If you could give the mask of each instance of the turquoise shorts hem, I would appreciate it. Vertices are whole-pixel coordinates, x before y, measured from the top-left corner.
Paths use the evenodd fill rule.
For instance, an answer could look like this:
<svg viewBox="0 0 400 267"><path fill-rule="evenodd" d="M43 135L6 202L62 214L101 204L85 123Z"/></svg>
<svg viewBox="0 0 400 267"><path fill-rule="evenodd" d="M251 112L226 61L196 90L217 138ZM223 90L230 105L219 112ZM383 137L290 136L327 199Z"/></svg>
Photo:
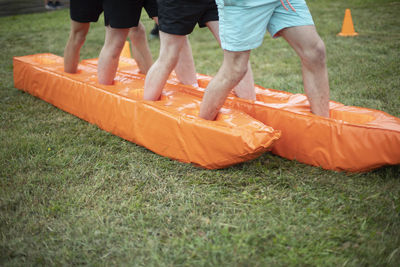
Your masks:
<svg viewBox="0 0 400 267"><path fill-rule="evenodd" d="M279 32L286 28L299 26L314 25L314 21L304 0L289 0L294 9L287 5L287 11L280 0L215 0L218 6L219 20L219 29L222 48L229 51L244 51L256 48L262 44L267 29L273 38L279 37Z"/></svg>

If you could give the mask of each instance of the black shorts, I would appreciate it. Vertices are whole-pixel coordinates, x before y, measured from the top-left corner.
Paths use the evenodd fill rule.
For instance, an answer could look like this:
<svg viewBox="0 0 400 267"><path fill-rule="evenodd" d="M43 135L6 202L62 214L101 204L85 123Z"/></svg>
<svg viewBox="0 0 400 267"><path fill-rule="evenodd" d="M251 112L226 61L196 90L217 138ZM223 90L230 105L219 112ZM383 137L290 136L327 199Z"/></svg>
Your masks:
<svg viewBox="0 0 400 267"><path fill-rule="evenodd" d="M129 28L138 26L141 14L142 7L144 6L149 16L157 16L157 8L155 0L70 0L70 16L72 20L83 23L93 22L97 22L100 15L104 10L104 15L105 25L114 28Z"/></svg>
<svg viewBox="0 0 400 267"><path fill-rule="evenodd" d="M143 6L146 11L147 15L148 13L149 18L158 17L158 11L157 4L157 0L144 0Z"/></svg>
<svg viewBox="0 0 400 267"><path fill-rule="evenodd" d="M103 1L101 0L70 0L70 18L74 21L82 23L97 22L100 15L103 11Z"/></svg>
<svg viewBox="0 0 400 267"><path fill-rule="evenodd" d="M158 5L159 25L159 29L163 32L178 35L186 35L191 33L198 22L199 27L206 27L206 22L213 21L218 21L218 11L215 0L157 0Z"/></svg>

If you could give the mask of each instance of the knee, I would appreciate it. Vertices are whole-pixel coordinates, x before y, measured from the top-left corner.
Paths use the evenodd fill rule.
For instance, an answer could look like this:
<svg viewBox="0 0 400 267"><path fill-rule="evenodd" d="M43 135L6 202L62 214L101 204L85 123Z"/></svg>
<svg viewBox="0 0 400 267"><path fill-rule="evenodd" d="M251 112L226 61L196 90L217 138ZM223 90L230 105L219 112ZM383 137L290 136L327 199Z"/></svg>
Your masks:
<svg viewBox="0 0 400 267"><path fill-rule="evenodd" d="M172 43L168 45L161 43L161 47L159 56L157 60L160 64L168 68L168 69L175 68L176 65L180 57L181 49L176 43ZM186 58L183 59L186 60Z"/></svg>
<svg viewBox="0 0 400 267"><path fill-rule="evenodd" d="M247 71L248 69L248 62L247 58L245 58L238 56L240 57L234 57L232 61L229 60L224 62L225 68L225 73L229 76L234 80L238 82L239 81L240 81Z"/></svg>
<svg viewBox="0 0 400 267"><path fill-rule="evenodd" d="M317 66L324 65L326 60L326 50L324 42L320 39L317 41L312 45L306 48L304 52L302 57L302 61L308 65L315 65Z"/></svg>
<svg viewBox="0 0 400 267"><path fill-rule="evenodd" d="M164 54L159 56L158 60L160 63L162 65L169 69L174 69L179 59L179 53L177 52L173 53L166 53Z"/></svg>
<svg viewBox="0 0 400 267"><path fill-rule="evenodd" d="M79 47L83 45L86 39L87 31L79 30L75 30L77 31L71 31L71 33L70 38L74 45Z"/></svg>
<svg viewBox="0 0 400 267"><path fill-rule="evenodd" d="M116 42L108 49L110 49L110 53L111 57L115 59L118 58L119 58L125 44L125 42L123 41L121 42Z"/></svg>
<svg viewBox="0 0 400 267"><path fill-rule="evenodd" d="M145 34L145 28L143 24L141 23L140 22L136 28L136 32L140 34Z"/></svg>
<svg viewBox="0 0 400 267"><path fill-rule="evenodd" d="M239 64L241 65L236 65L232 67L232 71L231 69L233 75L237 81L240 81L243 77L247 71L247 64Z"/></svg>
<svg viewBox="0 0 400 267"><path fill-rule="evenodd" d="M134 42L136 40L145 38L146 36L145 28L143 24L142 23L138 23L140 24L136 27L132 27L129 31L129 38Z"/></svg>

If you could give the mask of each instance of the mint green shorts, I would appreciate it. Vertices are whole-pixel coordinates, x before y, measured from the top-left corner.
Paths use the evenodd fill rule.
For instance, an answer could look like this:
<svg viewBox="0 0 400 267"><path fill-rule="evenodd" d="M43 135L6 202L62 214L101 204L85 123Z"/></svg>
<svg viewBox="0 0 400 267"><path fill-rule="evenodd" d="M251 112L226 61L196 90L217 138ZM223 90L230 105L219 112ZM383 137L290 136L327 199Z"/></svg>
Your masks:
<svg viewBox="0 0 400 267"><path fill-rule="evenodd" d="M310 25L315 25L306 3L304 0L289 0L292 7L284 0L283 2L288 10L285 9L280 0L215 0L218 6L220 39L222 48L229 51L244 51L253 49L261 45L267 28L272 37L278 37L281 30L290 27Z"/></svg>

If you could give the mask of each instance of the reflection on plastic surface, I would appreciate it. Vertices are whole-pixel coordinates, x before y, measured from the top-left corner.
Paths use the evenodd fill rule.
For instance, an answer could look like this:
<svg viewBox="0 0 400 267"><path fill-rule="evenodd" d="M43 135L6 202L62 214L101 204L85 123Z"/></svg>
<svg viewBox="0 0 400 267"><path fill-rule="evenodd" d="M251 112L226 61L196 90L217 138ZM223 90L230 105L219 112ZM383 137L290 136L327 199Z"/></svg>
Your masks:
<svg viewBox="0 0 400 267"><path fill-rule="evenodd" d="M330 118L324 118L313 115L310 111L308 100L303 94L295 94L256 86L257 101L250 101L238 98L231 94L227 100L217 122L201 122L206 129L218 131L215 126L221 124L231 130L236 127L231 125L231 121L225 115L226 110L233 113L239 111L246 113L257 120L237 127L243 130L251 125L257 126L260 122L282 132L282 136L275 143L272 148L272 152L286 158L326 169L352 171L366 171L385 165L400 164L400 119L381 111L364 108L348 106L332 101L330 103ZM153 106L156 114L166 111L162 115L169 118L168 110L174 101L178 104L173 107L178 114L186 114L179 117L179 121L186 120L198 123L198 104L211 77L206 75L198 74L198 81L200 88L196 88L179 84L174 74L171 75L164 91L161 101L153 102L138 101L142 96L145 75L140 74L134 60L129 58L121 58L115 86L103 86L96 84L96 75L94 71L97 66L97 59L83 60L79 66L79 77L83 82L75 93L73 88L56 94L64 94L61 99L68 99L69 95L78 93L83 99L75 98L84 101L84 94L78 92L83 91L90 85L97 86L94 95L102 88L106 92L113 92L124 99L135 101L135 108L146 106L146 110ZM40 74L35 72L37 77L33 80L30 63L43 70L49 70L53 69L52 74L62 75L66 78L76 79L76 74L70 74L62 73L62 58L48 54L14 58L14 79L16 87L36 94ZM246 136L248 144L254 149L257 145L258 137L251 141L252 135L257 136L263 131L255 133L251 131L252 126L244 133L239 133ZM119 112L125 116L131 116L131 111L122 110L129 105L125 103L118 106ZM200 131L193 134L191 141L195 144L201 141L200 133L208 135ZM211 152L207 151L198 156L206 161ZM83 114L89 117L97 112L77 110ZM149 147L138 138L130 141ZM271 132L272 140L278 139L278 132ZM185 151L186 157L185 162L194 162ZM161 128L171 121L160 120ZM144 121L134 123L136 127L143 127ZM113 114L109 120L117 120L118 114ZM179 100L187 97L190 101L186 102ZM129 134L125 132L123 138L128 139ZM70 106L72 110L80 105ZM232 146L236 145L236 141L231 141ZM47 87L53 82L50 78ZM58 103L59 107L68 104ZM230 164L218 164L226 166ZM45 99L46 95L40 97Z"/></svg>
<svg viewBox="0 0 400 267"><path fill-rule="evenodd" d="M135 71L124 73L118 72L114 85L110 86L101 85L97 83L95 61L80 64L78 74L70 74L63 72L63 58L50 54L40 54L14 58L14 83L16 88L23 90L89 122L97 125L101 128L125 139L145 147L161 155L184 162L191 163L210 169L223 168L238 163L254 159L270 149L272 145L280 136L280 132L271 128L240 111L226 107L218 117L216 121L209 121L201 119L197 116L201 99L179 89L180 85L169 85L170 90L165 93L160 101L142 101L144 77Z"/></svg>
<svg viewBox="0 0 400 267"><path fill-rule="evenodd" d="M330 100L330 118L319 117L311 113L309 103L305 95L301 94L292 94L287 92L256 86L257 100L253 102L235 97L232 93L227 99L224 106L245 112L254 118L282 132L282 137L273 145L272 152L282 157L315 166L319 166L325 169L351 171L355 172L371 170L386 165L393 165L400 164L400 119L381 111L370 109L344 105ZM201 88L195 88L187 86L179 86L180 91L201 98L207 85L212 77L198 73L198 83ZM138 69L133 59L123 58L124 64L120 64L119 72L139 78ZM175 76L171 75L169 82L171 86L178 83ZM87 64L97 65L97 59L88 60ZM166 90L176 90L176 88L171 88L167 85Z"/></svg>

